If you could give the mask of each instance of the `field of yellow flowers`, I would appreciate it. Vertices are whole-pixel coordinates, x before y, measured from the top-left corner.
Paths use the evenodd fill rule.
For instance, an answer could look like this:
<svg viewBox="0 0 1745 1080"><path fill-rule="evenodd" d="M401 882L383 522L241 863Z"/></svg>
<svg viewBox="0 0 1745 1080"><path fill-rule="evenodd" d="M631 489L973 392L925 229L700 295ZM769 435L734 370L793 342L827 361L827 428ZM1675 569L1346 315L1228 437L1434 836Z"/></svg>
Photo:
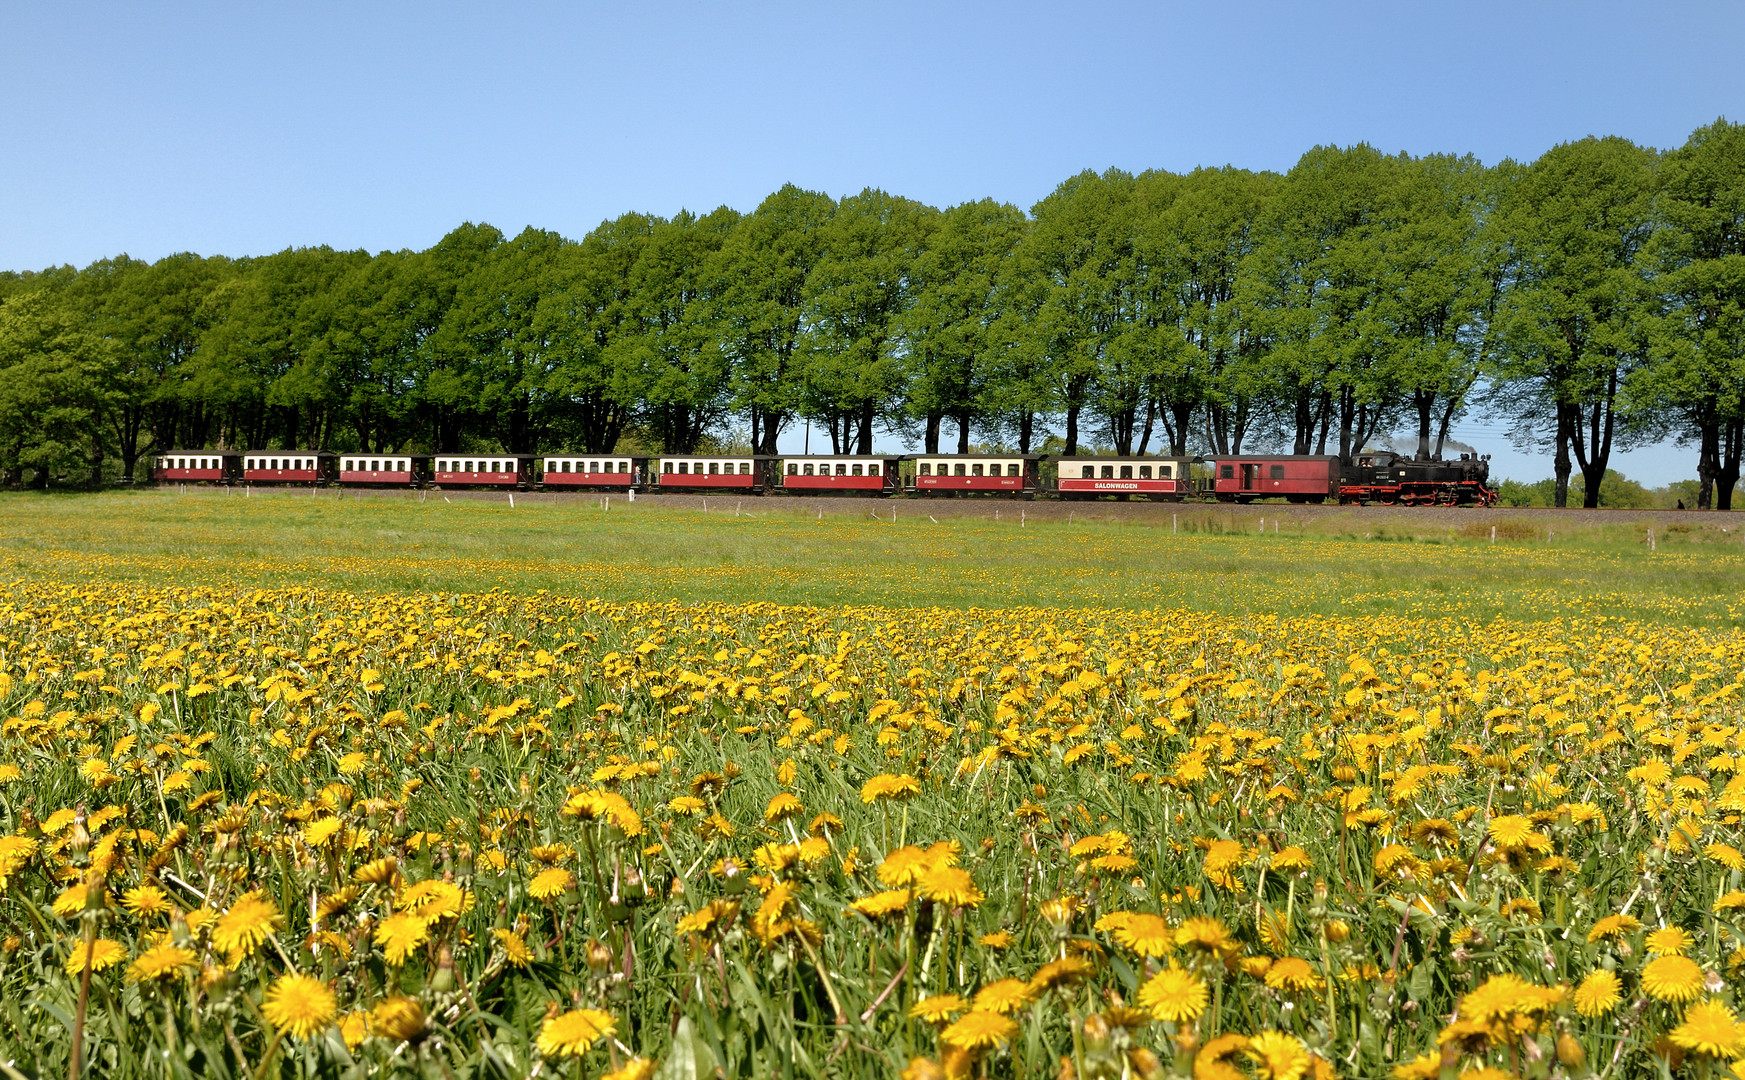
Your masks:
<svg viewBox="0 0 1745 1080"><path fill-rule="evenodd" d="M970 608L598 600L543 591L369 592L328 587L166 584L36 572L7 583L0 625L0 1076L408 1076L1233 1078L1727 1075L1745 1051L1736 987L1745 976L1745 728L1739 724L1745 637L1733 626L1493 611L1359 617L1049 607Z"/></svg>

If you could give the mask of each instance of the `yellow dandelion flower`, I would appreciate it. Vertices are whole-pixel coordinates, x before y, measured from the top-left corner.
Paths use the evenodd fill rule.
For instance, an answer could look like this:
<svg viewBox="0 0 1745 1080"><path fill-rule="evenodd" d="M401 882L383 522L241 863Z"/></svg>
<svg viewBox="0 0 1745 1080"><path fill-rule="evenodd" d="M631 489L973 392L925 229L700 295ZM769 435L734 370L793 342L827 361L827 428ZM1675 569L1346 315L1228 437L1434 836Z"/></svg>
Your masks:
<svg viewBox="0 0 1745 1080"><path fill-rule="evenodd" d="M195 966L197 958L192 951L166 943L154 946L141 953L129 967L127 975L130 982L152 982L168 980Z"/></svg>
<svg viewBox="0 0 1745 1080"><path fill-rule="evenodd" d="M1587 976L1576 989L1576 1012L1589 1019L1606 1014L1618 1006L1618 1001L1623 1000L1623 982L1619 981L1618 974L1601 968Z"/></svg>
<svg viewBox="0 0 1745 1080"><path fill-rule="evenodd" d="M800 813L803 809L803 804L800 799L791 793L783 791L772 797L766 809L765 816L766 822L772 823L786 819Z"/></svg>
<svg viewBox="0 0 1745 1080"><path fill-rule="evenodd" d="M869 918L876 919L886 918L903 913L907 908L913 894L907 889L885 891L868 896L855 901L849 905L850 909Z"/></svg>
<svg viewBox="0 0 1745 1080"><path fill-rule="evenodd" d="M529 967L532 958L531 953L522 935L514 930L505 928L497 928L493 930L493 935L502 947L509 964L518 969L524 970Z"/></svg>
<svg viewBox="0 0 1745 1080"><path fill-rule="evenodd" d="M1603 940L1616 939L1640 929L1642 924L1635 917L1625 914L1616 914L1603 917L1597 921L1586 938L1590 945Z"/></svg>
<svg viewBox="0 0 1745 1080"><path fill-rule="evenodd" d="M1295 957L1284 957L1271 962L1264 976L1265 985L1275 990L1294 992L1317 991L1324 985L1324 981L1305 959Z"/></svg>
<svg viewBox="0 0 1745 1080"><path fill-rule="evenodd" d="M528 894L536 899L548 901L557 898L573 887L575 883L574 875L568 870L560 867L552 867L541 872L533 878L528 887Z"/></svg>
<svg viewBox="0 0 1745 1080"><path fill-rule="evenodd" d="M1159 915L1145 913L1133 913L1113 928L1113 935L1116 941L1139 956L1155 958L1165 956L1175 950L1175 928Z"/></svg>
<svg viewBox="0 0 1745 1080"><path fill-rule="evenodd" d="M1745 1050L1745 1026L1740 1025L1731 1009L1717 998L1690 1005L1686 1011L1683 1022L1669 1033L1670 1041L1690 1052L1712 1058L1733 1058Z"/></svg>
<svg viewBox="0 0 1745 1080"><path fill-rule="evenodd" d="M215 948L226 953L245 956L251 953L282 925L283 919L276 906L255 891L239 897L226 912L217 919L212 932L212 943Z"/></svg>
<svg viewBox="0 0 1745 1080"><path fill-rule="evenodd" d="M912 1018L935 1024L941 1024L966 1011L970 1004L958 994L941 994L920 999L909 1008L908 1015Z"/></svg>
<svg viewBox="0 0 1745 1080"><path fill-rule="evenodd" d="M274 1028L296 1038L305 1039L327 1028L337 1016L337 1002L332 990L321 980L301 974L288 974L279 978L265 994L261 1006L261 1013Z"/></svg>
<svg viewBox="0 0 1745 1080"><path fill-rule="evenodd" d="M88 945L83 941L76 943L64 966L68 975L81 975L88 963L91 972L100 972L122 961L126 956L126 950L120 943L99 937Z"/></svg>
<svg viewBox="0 0 1745 1080"><path fill-rule="evenodd" d="M1254 1063L1258 1080L1299 1080L1311 1068L1312 1058L1305 1045L1296 1036L1276 1031L1264 1031L1249 1038L1245 1052Z"/></svg>
<svg viewBox="0 0 1745 1080"><path fill-rule="evenodd" d="M1702 990L1704 979L1703 969L1694 961L1681 955L1664 955L1650 960L1642 969L1640 977L1643 990L1658 1001L1676 1002L1694 1000Z"/></svg>
<svg viewBox="0 0 1745 1080"><path fill-rule="evenodd" d="M1158 1020L1178 1023L1192 1021L1204 1011L1208 998L1206 985L1195 973L1173 965L1151 978L1139 988L1138 1001Z"/></svg>
<svg viewBox="0 0 1745 1080"><path fill-rule="evenodd" d="M396 967L402 965L415 949L426 942L428 935L429 923L421 917L405 912L398 912L383 919L377 924L373 937L375 944L382 947L388 963Z"/></svg>
<svg viewBox="0 0 1745 1080"><path fill-rule="evenodd" d="M986 985L975 994L972 1005L975 1010L1003 1015L1012 1013L1034 1001L1034 991L1029 983L1015 978L1005 978Z"/></svg>
<svg viewBox="0 0 1745 1080"><path fill-rule="evenodd" d="M121 906L130 913L142 919L168 912L175 908L162 890L153 885L141 885L128 890L121 896Z"/></svg>
<svg viewBox="0 0 1745 1080"><path fill-rule="evenodd" d="M655 1060L631 1056L620 1068L604 1073L600 1080L651 1080L656 1070Z"/></svg>
<svg viewBox="0 0 1745 1080"><path fill-rule="evenodd" d="M395 1042L416 1042L422 1039L426 1033L426 1017L421 1005L414 999L403 996L395 996L378 1003L371 1012L370 1025L373 1031Z"/></svg>
<svg viewBox="0 0 1745 1080"><path fill-rule="evenodd" d="M940 1035L942 1041L964 1050L970 1051L1003 1046L1011 1040L1018 1030L1018 1024L1008 1017L997 1013L978 1010L969 1012L943 1030Z"/></svg>
<svg viewBox="0 0 1745 1080"><path fill-rule="evenodd" d="M1674 955L1683 955L1692 943L1692 937L1682 929L1677 927L1664 927L1647 934L1643 943L1649 956Z"/></svg>
<svg viewBox="0 0 1745 1080"><path fill-rule="evenodd" d="M616 1019L610 1014L599 1010L583 1008L553 1016L545 1021L537 1041L538 1051L546 1057L580 1057L596 1042L613 1034L616 1030Z"/></svg>
<svg viewBox="0 0 1745 1080"><path fill-rule="evenodd" d="M984 895L968 872L960 868L949 866L935 866L926 873L920 883L921 892L928 898L949 907L974 908L984 899Z"/></svg>

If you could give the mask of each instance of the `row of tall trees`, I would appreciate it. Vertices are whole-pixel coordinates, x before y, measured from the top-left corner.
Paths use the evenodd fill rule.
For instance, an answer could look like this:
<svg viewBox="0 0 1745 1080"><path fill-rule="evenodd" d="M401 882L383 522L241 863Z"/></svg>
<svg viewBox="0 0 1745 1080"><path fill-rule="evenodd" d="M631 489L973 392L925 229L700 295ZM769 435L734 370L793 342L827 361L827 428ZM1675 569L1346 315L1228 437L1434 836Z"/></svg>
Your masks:
<svg viewBox="0 0 1745 1080"><path fill-rule="evenodd" d="M0 469L13 484L137 475L151 450L175 447L608 451L625 443L682 452L732 440L772 454L782 433L807 423L819 448L868 454L881 430L932 451L982 444L1185 454L1278 448L1350 457L1376 438L1406 432L1421 456L1439 455L1454 423L1473 408L1506 421L1515 438L1553 452L1560 506L1576 472L1594 497L1614 451L1638 440L1682 439L1696 450L1703 505L1730 506L1745 440L1745 127L1719 120L1664 154L1614 137L1564 143L1534 162L1485 166L1468 156L1387 156L1367 146L1314 148L1284 175L1231 168L1075 175L1027 212L986 199L941 210L872 189L839 199L787 185L749 213L624 214L576 240L530 228L511 238L487 225L464 224L428 250L369 253L304 247L253 259L175 255L150 264L121 255L85 267L0 275Z"/></svg>

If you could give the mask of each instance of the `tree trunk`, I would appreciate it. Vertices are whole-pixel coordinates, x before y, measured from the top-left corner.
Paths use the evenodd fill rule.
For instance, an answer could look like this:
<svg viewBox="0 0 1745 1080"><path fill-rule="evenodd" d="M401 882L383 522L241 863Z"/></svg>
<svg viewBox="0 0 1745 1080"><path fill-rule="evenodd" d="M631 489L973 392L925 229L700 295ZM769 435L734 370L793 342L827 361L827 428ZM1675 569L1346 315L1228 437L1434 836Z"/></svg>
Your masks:
<svg viewBox="0 0 1745 1080"><path fill-rule="evenodd" d="M930 411L926 414L924 438L924 452L928 454L939 454L940 431L944 413L937 411Z"/></svg>
<svg viewBox="0 0 1745 1080"><path fill-rule="evenodd" d="M1078 423L1080 406L1076 404L1069 404L1066 413L1066 437L1064 451L1064 455L1068 457L1076 455L1078 448Z"/></svg>
<svg viewBox="0 0 1745 1080"><path fill-rule="evenodd" d="M971 420L970 414L966 411L955 417L958 428L958 437L957 454L968 454L970 450Z"/></svg>
<svg viewBox="0 0 1745 1080"><path fill-rule="evenodd" d="M1711 509L1715 477L1720 470L1720 426L1715 413L1714 401L1712 397L1702 405L1699 421L1699 458L1697 468L1699 487L1696 509L1705 510Z"/></svg>
<svg viewBox="0 0 1745 1080"><path fill-rule="evenodd" d="M1575 436L1571 406L1559 404L1557 410L1556 450L1554 460L1555 487L1554 494L1554 507L1567 509L1569 480L1572 469L1570 454L1570 445Z"/></svg>
<svg viewBox="0 0 1745 1080"><path fill-rule="evenodd" d="M1034 430L1034 424L1035 414L1027 409L1020 413L1020 442L1019 447L1021 455L1030 453Z"/></svg>
<svg viewBox="0 0 1745 1080"><path fill-rule="evenodd" d="M1732 495L1740 477L1742 451L1745 451L1745 417L1734 417L1726 423L1722 433L1721 460L1716 476L1716 509L1726 511L1732 510Z"/></svg>
<svg viewBox="0 0 1745 1080"><path fill-rule="evenodd" d="M1433 407L1435 396L1433 391L1414 390L1413 399L1418 418L1418 445L1415 455L1415 460L1422 461L1440 457L1440 439L1434 456L1430 445Z"/></svg>
<svg viewBox="0 0 1745 1080"><path fill-rule="evenodd" d="M1148 397L1145 418L1137 451L1139 456L1145 456L1153 433L1155 422L1159 412L1157 400Z"/></svg>
<svg viewBox="0 0 1745 1080"><path fill-rule="evenodd" d="M873 451L873 435L874 403L869 400L862 404L860 411L859 424L857 435L857 453L861 455L871 455Z"/></svg>

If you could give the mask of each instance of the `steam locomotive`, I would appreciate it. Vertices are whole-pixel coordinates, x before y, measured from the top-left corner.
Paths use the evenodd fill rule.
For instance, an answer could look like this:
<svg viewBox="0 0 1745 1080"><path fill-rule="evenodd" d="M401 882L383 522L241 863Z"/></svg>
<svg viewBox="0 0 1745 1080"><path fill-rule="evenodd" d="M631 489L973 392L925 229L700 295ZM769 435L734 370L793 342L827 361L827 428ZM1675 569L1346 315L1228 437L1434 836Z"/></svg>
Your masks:
<svg viewBox="0 0 1745 1080"><path fill-rule="evenodd" d="M189 450L157 454L150 475L159 483L620 492L736 493L753 495L972 496L1078 499L1114 497L1166 501L1208 499L1239 503L1279 497L1294 503L1490 506L1497 496L1488 486L1488 457L1463 453L1458 460L1418 460L1386 452L1364 452L1349 466L1333 455L1214 455L1194 457L909 454L905 455L351 454L309 451L235 451Z"/></svg>

